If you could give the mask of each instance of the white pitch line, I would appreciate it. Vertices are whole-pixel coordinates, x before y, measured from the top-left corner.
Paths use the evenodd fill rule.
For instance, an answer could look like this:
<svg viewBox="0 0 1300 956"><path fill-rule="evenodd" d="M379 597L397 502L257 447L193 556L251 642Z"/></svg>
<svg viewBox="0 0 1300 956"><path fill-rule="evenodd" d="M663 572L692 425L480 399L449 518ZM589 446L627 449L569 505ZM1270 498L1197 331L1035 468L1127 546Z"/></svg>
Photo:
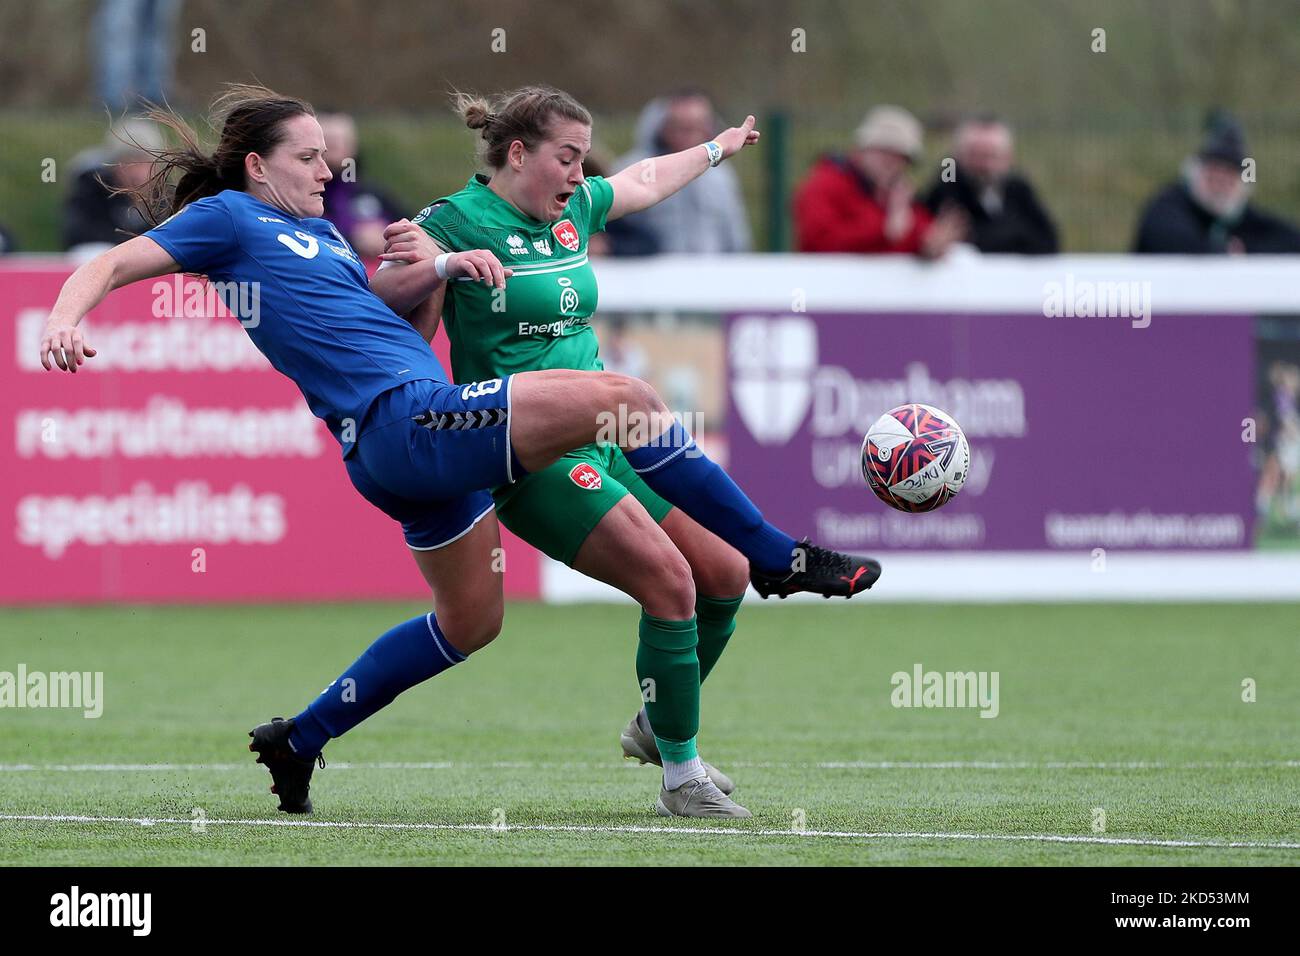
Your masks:
<svg viewBox="0 0 1300 956"><path fill-rule="evenodd" d="M826 770L1154 770L1300 769L1300 760L1273 760L1269 761L1200 761L1190 762L1132 761L1097 762L1078 761L845 761L807 762L727 762L726 767L734 769ZM532 769L542 770L605 769L637 766L629 761L547 762L510 761L481 762L435 761L431 762L340 762L327 764L330 770L453 770ZM74 764L0 764L0 772L98 772L237 771L257 769L253 762L238 763L96 763Z"/></svg>
<svg viewBox="0 0 1300 956"><path fill-rule="evenodd" d="M1202 769L1237 769L1300 768L1300 760L1276 760L1272 761L1203 761L1181 762L1151 761L1052 761L1042 762L1020 761L944 761L922 762L900 761L866 761L822 762L805 766L821 769L986 769L997 770L1020 769L1061 769L1116 770L1170 769L1175 770ZM778 765L750 764L756 767Z"/></svg>
<svg viewBox="0 0 1300 956"><path fill-rule="evenodd" d="M842 831L618 825L614 826L533 824L498 827L491 824L459 824L281 820L275 819L203 819L202 824L260 827L287 827L329 829L368 829L410 831L587 833L670 834L884 840L918 840L1002 841L1163 847L1168 848L1219 848L1300 849L1300 843L1253 841L1213 841L1171 840L1051 834L1004 834L941 832ZM172 825L194 826L196 819L70 815L38 815L0 814L0 821L27 822L110 824L131 824L139 826Z"/></svg>

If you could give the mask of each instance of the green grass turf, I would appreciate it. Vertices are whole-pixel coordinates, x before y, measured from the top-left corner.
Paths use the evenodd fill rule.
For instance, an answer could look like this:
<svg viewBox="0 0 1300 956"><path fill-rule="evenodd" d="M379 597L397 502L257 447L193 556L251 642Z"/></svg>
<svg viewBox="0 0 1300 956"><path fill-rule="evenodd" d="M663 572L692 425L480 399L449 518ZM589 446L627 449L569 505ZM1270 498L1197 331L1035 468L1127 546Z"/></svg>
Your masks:
<svg viewBox="0 0 1300 956"><path fill-rule="evenodd" d="M617 734L639 703L633 669L636 616L634 607L510 605L504 635L471 661L404 695L390 708L326 749L333 766L315 774L316 820L489 825L500 808L509 826L718 827L732 831L789 830L800 810L810 831L1092 835L1093 807L1106 809L1106 837L1300 843L1296 730L1300 725L1300 609L1295 605L888 606L862 601L745 608L731 646L705 688L701 753L734 776L755 820L725 824L662 820L653 814L657 772L620 760ZM97 721L68 710L0 710L0 765L32 764L41 770L0 770L0 814L56 814L189 819L197 806L211 819L287 821L267 792L269 777L245 749L247 729L272 714L294 714L378 633L420 609L402 604L0 610L0 669L104 671L106 709ZM0 864L1070 864L1267 865L1300 863L1300 850L1282 848L1180 848L953 839L798 835L293 828L213 824L200 833L178 824L0 821ZM1000 715L984 720L973 710L897 709L890 705L890 676L919 662L927 669L1000 672ZM1023 768L835 768L817 763L888 761L1021 762ZM51 764L218 764L226 768L65 771ZM434 769L359 769L337 763L448 762ZM1051 768L1055 761L1161 763L1158 767ZM1242 679L1257 680L1258 701L1241 701Z"/></svg>

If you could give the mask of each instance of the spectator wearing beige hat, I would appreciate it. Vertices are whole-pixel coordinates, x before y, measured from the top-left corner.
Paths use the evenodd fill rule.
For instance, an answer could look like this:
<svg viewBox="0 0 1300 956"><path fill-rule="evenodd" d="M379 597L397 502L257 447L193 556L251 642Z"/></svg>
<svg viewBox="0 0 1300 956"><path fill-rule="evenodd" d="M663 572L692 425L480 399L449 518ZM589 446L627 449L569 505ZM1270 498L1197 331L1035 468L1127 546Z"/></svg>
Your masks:
<svg viewBox="0 0 1300 956"><path fill-rule="evenodd" d="M936 259L965 234L966 216L957 209L946 209L933 217L916 197L909 170L923 151L921 123L905 109L893 106L878 106L869 111L856 133L856 148L846 156L827 156L817 162L796 192L793 205L796 230L796 249L806 252L910 253Z"/></svg>

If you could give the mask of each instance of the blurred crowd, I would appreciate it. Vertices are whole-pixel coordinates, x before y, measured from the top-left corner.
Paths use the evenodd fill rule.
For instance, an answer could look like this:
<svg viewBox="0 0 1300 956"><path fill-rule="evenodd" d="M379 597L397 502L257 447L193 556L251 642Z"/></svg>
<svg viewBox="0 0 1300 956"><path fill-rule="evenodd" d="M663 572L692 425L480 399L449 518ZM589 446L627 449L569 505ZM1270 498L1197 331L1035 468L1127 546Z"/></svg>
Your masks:
<svg viewBox="0 0 1300 956"><path fill-rule="evenodd" d="M937 260L959 245L984 253L1051 254L1061 250L1058 230L1048 205L1016 163L1014 129L995 114L976 114L956 123L946 155L928 182L919 181L918 164L925 153L922 122L902 107L883 105L869 110L844 150L819 157L796 185L791 204L795 252L864 254L901 253ZM1300 253L1300 227L1252 202L1253 166L1242 125L1231 115L1217 111L1209 115L1202 140L1167 184L1161 186L1136 215L1132 252L1160 254ZM614 222L589 247L594 255L641 256L669 253L719 255L752 251L752 234L735 168L723 163L657 206ZM63 211L62 237L65 250L95 251L149 228L141 211L121 189L138 185L149 175L150 151L162 145L158 130L146 120L130 117L112 126L102 146L75 157ZM360 174L357 122L345 112L325 108L319 113L334 177L326 190L326 214L365 258L381 252L383 226L413 211ZM653 99L640 112L632 150L614 160L597 148L584 166L588 175L608 175L652 156L679 151L706 141L725 126L707 92L692 87ZM0 251L15 251L16 240L0 226Z"/></svg>
<svg viewBox="0 0 1300 956"><path fill-rule="evenodd" d="M820 159L800 185L793 200L798 252L909 253L928 258L942 257L954 244L965 243L984 253L1047 254L1059 251L1058 234L1051 216L1025 175L1015 169L1014 136L1010 124L992 114L973 116L956 125L949 155L934 179L919 196L912 172L923 150L923 127L911 113L893 105L871 109L855 132L852 149ZM1157 254L1300 253L1300 228L1250 202L1254 171L1240 123L1228 113L1211 113L1200 148L1186 158L1178 178L1158 190L1138 216L1132 252Z"/></svg>
<svg viewBox="0 0 1300 956"><path fill-rule="evenodd" d="M790 208L795 252L864 254L901 253L937 260L959 245L984 253L1051 254L1061 250L1050 197L1041 198L1016 160L1014 131L1009 121L994 114L971 115L956 124L935 173L919 174L925 131L921 121L901 106L879 105L869 110L840 151L821 157L799 177ZM1254 171L1244 130L1234 116L1216 111L1207 118L1203 140L1136 214L1131 249L1138 254L1240 254L1300 252L1300 228L1252 202ZM735 167L723 163L657 206L616 221L590 244L593 255L640 256L667 253L718 255L752 251L753 239ZM96 99L116 115L126 115L148 102L166 102L172 87L180 0L99 0L90 31ZM91 251L126 239L150 225L122 189L137 186L149 175L149 151L161 145L158 131L142 119L126 119L113 126L101 147L76 156L64 203L61 232L64 249ZM338 109L320 110L333 177L326 194L326 214L365 258L381 252L383 226L419 207L395 201L380 184L360 178L358 133L354 118ZM616 159L597 150L586 163L588 174L611 174L649 157L686 149L709 140L726 125L705 89L681 88L651 100L638 117L632 150ZM0 253L19 250L22 241L0 224ZM430 192L458 187L458 182L429 183Z"/></svg>

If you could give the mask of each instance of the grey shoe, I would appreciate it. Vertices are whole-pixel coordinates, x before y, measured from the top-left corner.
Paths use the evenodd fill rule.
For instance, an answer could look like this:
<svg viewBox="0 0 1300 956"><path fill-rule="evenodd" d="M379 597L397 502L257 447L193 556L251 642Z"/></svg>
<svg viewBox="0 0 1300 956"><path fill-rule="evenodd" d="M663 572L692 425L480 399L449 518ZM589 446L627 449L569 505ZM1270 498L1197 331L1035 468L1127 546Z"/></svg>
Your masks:
<svg viewBox="0 0 1300 956"><path fill-rule="evenodd" d="M625 758L638 760L642 764L651 763L662 767L662 761L655 738L648 726L648 722L643 719L644 711L640 711L629 723L620 737ZM704 767L715 786L725 795L730 795L735 789L735 784L727 775L705 761Z"/></svg>
<svg viewBox="0 0 1300 956"><path fill-rule="evenodd" d="M657 814L667 817L674 816L706 818L749 818L753 815L745 808L735 803L707 778L691 779L672 791L662 787L656 805Z"/></svg>

